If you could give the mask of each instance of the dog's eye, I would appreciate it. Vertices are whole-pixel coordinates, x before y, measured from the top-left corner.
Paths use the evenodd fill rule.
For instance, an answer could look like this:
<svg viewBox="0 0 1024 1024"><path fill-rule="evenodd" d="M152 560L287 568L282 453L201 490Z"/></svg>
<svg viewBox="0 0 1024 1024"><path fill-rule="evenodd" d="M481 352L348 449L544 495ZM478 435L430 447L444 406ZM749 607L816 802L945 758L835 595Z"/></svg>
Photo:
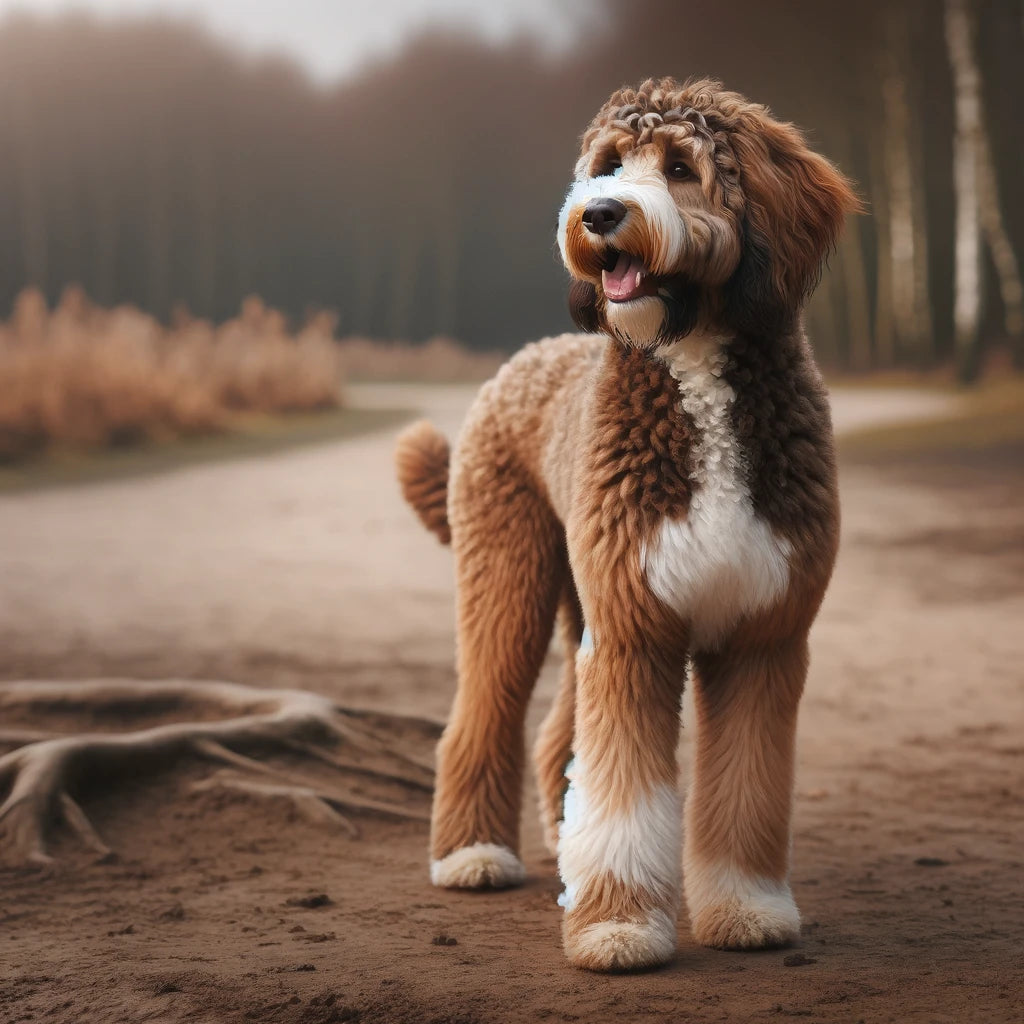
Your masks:
<svg viewBox="0 0 1024 1024"><path fill-rule="evenodd" d="M666 173L668 178L675 181L684 181L695 177L693 170L684 162L680 160L676 160L669 163Z"/></svg>
<svg viewBox="0 0 1024 1024"><path fill-rule="evenodd" d="M621 173L622 169L621 159L616 158L610 158L601 162L596 169L595 176L616 176Z"/></svg>

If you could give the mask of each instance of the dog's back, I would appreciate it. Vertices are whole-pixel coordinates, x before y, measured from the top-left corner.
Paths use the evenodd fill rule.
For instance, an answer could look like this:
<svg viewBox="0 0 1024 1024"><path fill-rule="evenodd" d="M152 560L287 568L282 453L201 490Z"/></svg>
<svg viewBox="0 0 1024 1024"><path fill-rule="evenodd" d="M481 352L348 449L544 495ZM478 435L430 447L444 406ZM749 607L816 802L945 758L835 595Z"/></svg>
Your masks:
<svg viewBox="0 0 1024 1024"><path fill-rule="evenodd" d="M593 379L607 339L597 335L563 334L526 345L503 365L496 375L482 386L470 409L453 453L446 438L428 421L417 421L402 431L396 442L395 465L403 495L423 523L444 545L451 541L448 507L449 472L452 461L459 465L480 460L479 450L482 446L498 466L515 462L517 469L533 477L563 523L570 498L573 456L581 441L581 424L590 400Z"/></svg>

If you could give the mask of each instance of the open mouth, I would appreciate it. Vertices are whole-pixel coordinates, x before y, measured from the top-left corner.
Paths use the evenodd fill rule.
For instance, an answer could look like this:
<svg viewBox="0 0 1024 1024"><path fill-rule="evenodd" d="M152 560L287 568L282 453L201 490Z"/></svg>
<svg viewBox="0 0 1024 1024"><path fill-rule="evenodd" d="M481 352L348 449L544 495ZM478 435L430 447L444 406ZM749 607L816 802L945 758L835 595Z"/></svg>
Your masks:
<svg viewBox="0 0 1024 1024"><path fill-rule="evenodd" d="M657 294L657 281L650 273L640 257L614 249L609 249L607 262L602 273L602 285L606 299L613 302L627 302L643 296Z"/></svg>

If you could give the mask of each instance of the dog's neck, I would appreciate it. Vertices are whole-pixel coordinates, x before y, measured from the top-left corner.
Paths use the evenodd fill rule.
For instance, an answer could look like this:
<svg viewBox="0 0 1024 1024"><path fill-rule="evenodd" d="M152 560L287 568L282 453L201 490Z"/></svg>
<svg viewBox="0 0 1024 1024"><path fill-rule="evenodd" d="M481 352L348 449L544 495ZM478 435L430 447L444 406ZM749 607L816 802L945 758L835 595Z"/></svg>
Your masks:
<svg viewBox="0 0 1024 1024"><path fill-rule="evenodd" d="M702 387L717 390L722 381L728 357L728 345L731 339L723 332L708 330L697 330L673 342L657 346L653 351L653 355L664 362L684 393Z"/></svg>
<svg viewBox="0 0 1024 1024"><path fill-rule="evenodd" d="M654 355L663 361L678 387L680 398L680 407L693 423L697 432L697 442L691 454L691 472L696 474L698 483L705 484L709 461L715 462L720 471L737 475L740 454L731 422L730 410L737 395L727 376L728 362L728 338L719 334L694 332L679 340L656 349Z"/></svg>

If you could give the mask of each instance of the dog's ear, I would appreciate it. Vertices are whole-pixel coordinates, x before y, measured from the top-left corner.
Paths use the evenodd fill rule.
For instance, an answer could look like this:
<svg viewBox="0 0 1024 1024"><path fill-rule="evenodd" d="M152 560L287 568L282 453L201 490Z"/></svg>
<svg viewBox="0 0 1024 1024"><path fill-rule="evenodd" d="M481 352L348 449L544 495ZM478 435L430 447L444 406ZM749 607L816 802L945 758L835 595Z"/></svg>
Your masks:
<svg viewBox="0 0 1024 1024"><path fill-rule="evenodd" d="M589 282L576 279L571 283L568 300L569 311L575 325L582 331L586 333L599 333L602 329L602 320L598 306L598 299L596 287Z"/></svg>
<svg viewBox="0 0 1024 1024"><path fill-rule="evenodd" d="M745 197L741 261L727 288L727 314L737 327L749 331L778 329L790 321L818 282L823 262L835 244L847 214L861 211L861 204L847 179L828 160L809 149L801 132L795 126L774 120L763 107L751 105L739 113L730 133L730 142L740 169L740 184Z"/></svg>

